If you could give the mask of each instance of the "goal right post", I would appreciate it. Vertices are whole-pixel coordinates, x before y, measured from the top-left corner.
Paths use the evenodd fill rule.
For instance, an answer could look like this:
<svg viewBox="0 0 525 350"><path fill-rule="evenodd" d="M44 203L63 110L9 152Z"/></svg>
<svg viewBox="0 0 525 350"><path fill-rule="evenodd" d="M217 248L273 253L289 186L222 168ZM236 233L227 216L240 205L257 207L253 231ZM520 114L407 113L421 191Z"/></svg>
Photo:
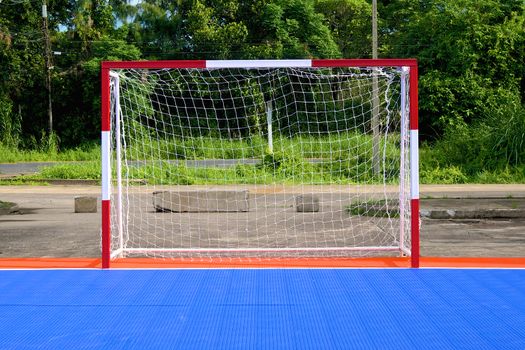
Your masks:
<svg viewBox="0 0 525 350"><path fill-rule="evenodd" d="M102 266L107 269L114 258L149 257L189 262L202 261L228 263L302 260L331 259L336 263L362 257L402 257L413 267L419 267L418 92L417 61L412 59L342 60L157 61L102 62ZM372 121L373 108L379 109L376 121ZM379 96L376 106L372 96Z"/></svg>
<svg viewBox="0 0 525 350"><path fill-rule="evenodd" d="M418 114L418 67L416 62L410 68L410 88L409 92L410 100L410 137L409 141L410 147L410 187L411 209L411 233L412 237L411 242L411 266L415 268L419 267L420 251L420 212L419 189L419 140L418 127L419 123Z"/></svg>

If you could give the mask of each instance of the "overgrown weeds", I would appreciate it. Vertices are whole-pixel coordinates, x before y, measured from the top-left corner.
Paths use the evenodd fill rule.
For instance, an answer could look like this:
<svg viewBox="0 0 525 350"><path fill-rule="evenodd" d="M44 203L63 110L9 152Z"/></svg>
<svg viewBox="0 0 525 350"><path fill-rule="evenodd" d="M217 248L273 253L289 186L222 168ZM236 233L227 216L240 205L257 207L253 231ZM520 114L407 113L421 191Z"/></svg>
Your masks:
<svg viewBox="0 0 525 350"><path fill-rule="evenodd" d="M223 139L204 137L167 141L152 141L127 145L124 150L130 166L126 176L156 184L261 184L282 183L305 184L358 184L398 183L400 163L399 147L394 135L383 143L381 153L382 165L379 173L373 172L371 164L371 136L352 133L343 133L336 135L311 136L302 135L295 138L275 137L273 146L274 152L269 152L267 140L260 136L243 139ZM420 183L425 184L503 183L525 183L525 147L521 148L525 131L525 116L520 120L519 116L505 121L505 130L496 129L496 124L483 124L476 129L464 126L451 129L444 140L431 145L423 144L420 150ZM48 140L32 150L22 150L0 143L0 162L21 162L38 161L77 162L45 168L36 177L54 179L100 179L100 148L96 143L73 149L59 150L58 139L44 135ZM211 165L192 165L190 160L221 160L225 159L235 160L231 166L218 167ZM510 151L502 144L513 145L514 150Z"/></svg>

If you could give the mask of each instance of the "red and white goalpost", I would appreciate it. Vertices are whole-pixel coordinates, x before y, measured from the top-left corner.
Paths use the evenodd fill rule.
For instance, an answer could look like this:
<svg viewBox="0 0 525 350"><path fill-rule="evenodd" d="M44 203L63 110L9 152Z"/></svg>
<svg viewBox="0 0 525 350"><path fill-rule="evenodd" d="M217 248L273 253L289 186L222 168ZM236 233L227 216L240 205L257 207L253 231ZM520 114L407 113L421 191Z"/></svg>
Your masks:
<svg viewBox="0 0 525 350"><path fill-rule="evenodd" d="M113 258L134 256L170 259L198 260L297 259L409 256L411 267L419 267L418 98L418 72L416 60L411 59L301 60L203 60L102 62L102 241L102 267L108 269Z"/></svg>

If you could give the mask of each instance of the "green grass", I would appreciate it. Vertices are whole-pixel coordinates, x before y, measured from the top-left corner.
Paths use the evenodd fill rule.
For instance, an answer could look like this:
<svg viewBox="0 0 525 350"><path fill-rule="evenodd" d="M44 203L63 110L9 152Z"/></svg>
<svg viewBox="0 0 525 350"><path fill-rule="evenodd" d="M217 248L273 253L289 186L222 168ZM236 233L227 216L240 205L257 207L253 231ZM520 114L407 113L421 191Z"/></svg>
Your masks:
<svg viewBox="0 0 525 350"><path fill-rule="evenodd" d="M323 164L311 164L305 160L297 160L270 164L266 159L255 165L247 165L239 164L235 166L226 168L199 168L163 163L157 166L149 165L130 169L130 178L137 179L144 179L149 184L162 185L225 184L273 184L277 183L290 184L354 183L354 180L332 172Z"/></svg>
<svg viewBox="0 0 525 350"><path fill-rule="evenodd" d="M142 142L129 143L126 153L129 159L168 159L175 160L194 159L257 159L261 162L256 165L240 165L228 168L192 168L165 162L156 167L146 166L131 170L131 177L145 179L149 182L168 184L223 184L246 183L260 184L277 183L315 184L334 183L380 183L384 181L381 177L373 175L368 161L371 157L372 136L350 132L337 134L310 136L304 135L292 138L275 135L272 155L268 151L267 139L257 136L241 139L220 139L209 137L188 138L180 140L157 141L141 135ZM399 166L399 156L393 134L392 138L387 139L385 153L389 168L384 171L391 175ZM397 178L386 178L390 182L396 182ZM312 160L323 161L320 163L311 162Z"/></svg>
<svg viewBox="0 0 525 350"><path fill-rule="evenodd" d="M0 143L0 163L32 162L70 161L91 161L100 159L100 147L96 144L60 151L53 151L51 152L43 150L22 150L15 148L6 146Z"/></svg>
<svg viewBox="0 0 525 350"><path fill-rule="evenodd" d="M153 159L189 160L208 159L259 159L258 165L239 165L227 168L200 168L186 167L183 162L178 165L162 161L159 166L148 165L130 169L130 178L143 179L149 183L164 184L269 184L273 183L322 184L382 183L384 178L373 175L369 162L371 156L371 136L353 133L343 133L322 136L301 136L293 138L287 138L276 135L274 139L274 154L268 154L267 139L259 136L242 139L220 139L209 137L200 137L166 141L153 141L145 138L143 142L129 143L126 151L128 158L144 160ZM14 180L1 180L0 184L30 183L39 179L82 179L99 180L101 171L100 164L100 147L94 144L67 150L46 152L42 151L13 149L0 144L0 162L73 161L84 161L76 164L60 164L42 169L41 173L33 176L27 176ZM420 155L420 184L501 183L525 183L525 165L494 167L490 169L472 168L471 164L451 164L447 162L442 149L436 149L423 143ZM396 135L387 140L385 151L387 168L384 172L392 175L385 180L389 183L399 182L395 175L399 170L399 150L394 140ZM311 162L320 159L321 163Z"/></svg>
<svg viewBox="0 0 525 350"><path fill-rule="evenodd" d="M90 161L72 164L64 163L46 167L43 167L39 173L35 174L19 176L15 178L4 179L0 180L0 185L47 185L46 180L100 180L101 176L101 167L100 162Z"/></svg>
<svg viewBox="0 0 525 350"><path fill-rule="evenodd" d="M160 140L154 140L144 135L139 135L140 141L128 143L128 159L228 159L261 158L268 152L268 144L266 138L255 136L242 139L221 139L210 137L197 137L181 139ZM354 154L365 154L371 147L372 137L368 135L347 132L336 134L309 136L303 135L292 138L275 135L273 143L274 151L288 154L292 156L303 158L322 158L343 159L347 158L349 153ZM387 156L394 154L395 135L387 140Z"/></svg>
<svg viewBox="0 0 525 350"><path fill-rule="evenodd" d="M420 183L423 184L521 184L525 183L525 166L518 166L512 167L508 166L501 169L487 170L483 170L470 175L464 168L457 166L437 166L434 168L425 166L425 163L422 162L420 172Z"/></svg>
<svg viewBox="0 0 525 350"><path fill-rule="evenodd" d="M48 185L48 183L47 182L38 180L35 176L27 177L29 176L20 176L22 177L18 177L15 179L4 179L0 180L0 186L39 186Z"/></svg>
<svg viewBox="0 0 525 350"><path fill-rule="evenodd" d="M478 159L470 161L467 159L462 163L452 157L448 157L442 146L436 147L424 143L420 148L420 184L465 184L469 183L482 184L502 184L525 183L525 164L509 165L504 163L496 166L493 161L489 161L483 162Z"/></svg>
<svg viewBox="0 0 525 350"><path fill-rule="evenodd" d="M260 158L267 153L268 147L266 138L257 136L241 139L221 139L210 137L197 137L157 141L143 135L140 141L128 143L127 151L129 159L227 159ZM304 158L325 158L329 155L333 158L344 159L348 153L363 153L365 149L371 148L371 136L355 133L342 133L334 135L310 136L303 135L293 138L282 137L277 135L274 138L274 151L283 152ZM100 145L93 144L75 148L55 151L37 150L22 150L5 146L0 141L0 163L29 162L58 161L91 161L100 159ZM392 152L393 138L388 141L387 154Z"/></svg>
<svg viewBox="0 0 525 350"><path fill-rule="evenodd" d="M32 175L39 178L48 179L84 179L97 180L101 178L101 167L100 162L88 161L90 162L86 162L74 164L60 164L48 167L44 167L38 175Z"/></svg>
<svg viewBox="0 0 525 350"><path fill-rule="evenodd" d="M145 180L148 184L163 185L220 184L272 184L276 183L293 184L349 184L356 183L355 174L349 169L344 169L346 163L330 161L321 163L312 163L304 158L292 157L285 154L277 153L263 157L256 165L240 164L230 167L223 168L215 167L190 167L182 163L176 164L163 161L158 163L139 166L129 168L128 179L139 180ZM99 162L82 162L73 164L61 164L43 168L39 174L25 176L17 180L25 183L39 179L85 179L100 180L101 167ZM360 183L382 183L381 179L372 175L369 170L369 174L361 173ZM363 171L356 167L353 171ZM11 180L10 184L14 184L15 180Z"/></svg>

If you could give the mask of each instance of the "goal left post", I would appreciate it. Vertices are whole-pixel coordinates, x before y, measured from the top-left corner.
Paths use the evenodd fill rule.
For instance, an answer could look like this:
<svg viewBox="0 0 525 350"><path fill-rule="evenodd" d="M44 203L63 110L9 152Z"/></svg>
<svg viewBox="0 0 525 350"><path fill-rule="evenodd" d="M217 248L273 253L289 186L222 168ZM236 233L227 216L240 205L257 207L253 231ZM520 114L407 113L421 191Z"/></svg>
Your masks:
<svg viewBox="0 0 525 350"><path fill-rule="evenodd" d="M111 180L111 122L110 99L111 90L110 85L110 70L102 65L101 76L101 155L102 165L101 184L102 190L101 197L102 201L101 234L102 262L102 268L110 268L111 234L110 210Z"/></svg>

